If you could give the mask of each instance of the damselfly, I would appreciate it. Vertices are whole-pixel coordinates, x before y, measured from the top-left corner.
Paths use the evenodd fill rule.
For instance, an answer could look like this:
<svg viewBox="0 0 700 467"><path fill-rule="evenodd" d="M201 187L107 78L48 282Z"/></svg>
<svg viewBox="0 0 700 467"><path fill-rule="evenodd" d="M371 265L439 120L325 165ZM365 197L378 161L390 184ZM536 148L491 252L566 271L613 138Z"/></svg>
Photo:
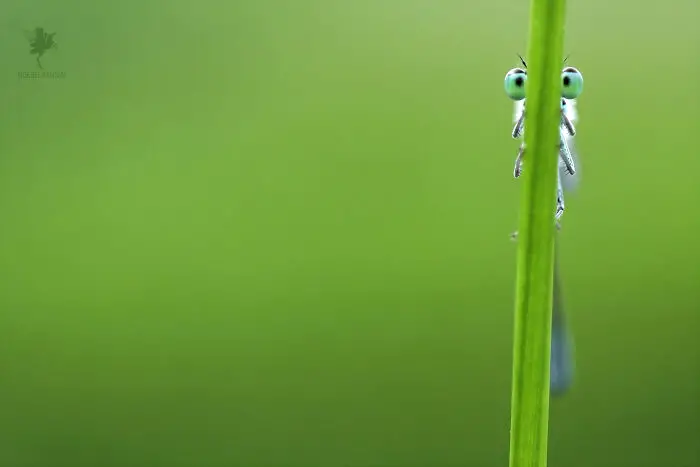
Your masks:
<svg viewBox="0 0 700 467"><path fill-rule="evenodd" d="M577 119L576 100L583 90L583 76L577 69L572 67L565 67L561 73L560 134L555 216L555 226L560 230L560 219L565 209L564 192L574 189L578 183L577 162L577 155L572 141L576 133L574 125ZM571 338L565 317L557 252L555 254L553 293L552 326L550 372L550 391L552 395L561 394L569 388L573 379L574 367ZM515 102L513 138L523 138L525 129L527 65L524 59L520 57L523 68L512 68L505 76L505 89L507 96ZM522 141L515 162L514 175L517 179L522 172L526 144ZM517 238L517 231L511 237Z"/></svg>

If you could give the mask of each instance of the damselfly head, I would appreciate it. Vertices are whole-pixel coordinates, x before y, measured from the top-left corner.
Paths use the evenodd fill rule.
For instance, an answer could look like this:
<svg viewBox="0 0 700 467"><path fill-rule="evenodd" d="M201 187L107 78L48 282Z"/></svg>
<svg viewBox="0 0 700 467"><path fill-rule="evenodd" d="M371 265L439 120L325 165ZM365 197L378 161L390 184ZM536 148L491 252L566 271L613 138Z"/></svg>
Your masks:
<svg viewBox="0 0 700 467"><path fill-rule="evenodd" d="M527 62L520 54L516 54L522 63L523 68L517 67L508 71L505 77L504 84L505 92L511 100L518 101L524 100L526 96L527 70ZM571 66L567 66L563 68L561 75L561 94L563 99L575 99L582 93L583 87L583 77L579 70ZM564 65L569 57L568 54L564 60Z"/></svg>

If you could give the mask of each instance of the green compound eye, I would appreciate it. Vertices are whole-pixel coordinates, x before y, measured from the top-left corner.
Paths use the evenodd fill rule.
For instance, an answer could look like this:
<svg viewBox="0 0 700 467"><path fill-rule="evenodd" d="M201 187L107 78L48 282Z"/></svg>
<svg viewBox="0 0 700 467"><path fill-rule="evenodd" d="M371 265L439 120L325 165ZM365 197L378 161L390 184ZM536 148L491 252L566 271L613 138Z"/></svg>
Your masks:
<svg viewBox="0 0 700 467"><path fill-rule="evenodd" d="M509 98L516 101L519 101L525 98L525 87L527 79L526 71L520 68L513 68L506 75L504 85L505 91Z"/></svg>
<svg viewBox="0 0 700 467"><path fill-rule="evenodd" d="M581 93L583 89L583 78L581 73L575 68L571 67L567 67L562 72L562 97L569 99L576 99Z"/></svg>

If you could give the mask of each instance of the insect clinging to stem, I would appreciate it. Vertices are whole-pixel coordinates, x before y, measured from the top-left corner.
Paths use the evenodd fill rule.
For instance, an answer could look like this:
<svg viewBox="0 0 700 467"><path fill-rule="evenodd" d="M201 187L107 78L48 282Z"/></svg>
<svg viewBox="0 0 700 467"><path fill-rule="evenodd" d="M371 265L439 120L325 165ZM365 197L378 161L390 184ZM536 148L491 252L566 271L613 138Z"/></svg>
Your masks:
<svg viewBox="0 0 700 467"><path fill-rule="evenodd" d="M573 67L567 66L562 71L560 111L561 115L559 153L559 169L557 187L557 199L555 217L557 224L565 209L564 196L564 188L572 188L576 183L576 155L573 149L573 139L576 133L574 123L577 119L576 100L583 90L583 77L579 70ZM512 133L512 137L517 139L523 137L525 128L527 69L527 65L524 59L519 55L523 68L513 68L506 74L504 86L506 93L515 103L514 119L515 123ZM514 173L515 179L521 175L523 168L523 159L526 150L524 140L520 146L515 162Z"/></svg>
<svg viewBox="0 0 700 467"><path fill-rule="evenodd" d="M575 67L565 66L561 72L560 131L555 218L555 226L560 230L560 219L564 211L564 190L569 191L577 186L579 175L577 171L577 155L573 143L576 132L574 125L577 119L576 100L583 91L583 76ZM572 340L566 323L561 286L561 279L557 251L555 251L553 294L550 372L550 392L554 395L562 394L571 386L574 372L574 364L572 352ZM505 91L509 98L514 101L514 118L515 124L512 131L512 137L517 139L524 137L526 104L527 62L518 54L523 68L512 68L505 76ZM513 174L516 179L521 175L523 168L523 157L525 153L525 143L522 141L517 155ZM510 236L517 239L517 231Z"/></svg>

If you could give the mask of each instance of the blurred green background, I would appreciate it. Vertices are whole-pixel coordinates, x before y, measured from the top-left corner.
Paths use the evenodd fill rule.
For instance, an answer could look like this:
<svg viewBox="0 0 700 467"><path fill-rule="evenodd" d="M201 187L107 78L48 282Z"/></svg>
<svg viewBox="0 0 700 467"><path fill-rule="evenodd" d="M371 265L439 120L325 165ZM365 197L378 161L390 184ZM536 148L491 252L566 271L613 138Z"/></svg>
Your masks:
<svg viewBox="0 0 700 467"><path fill-rule="evenodd" d="M517 143L510 138L512 105L503 92L503 76L527 50L527 1L345 0L132 1L104 3L5 0L0 7L0 113L0 467L337 467L500 467L507 466L515 247L507 237L516 226L520 185L511 177ZM568 197L561 248L566 298L576 339L577 379L574 390L551 407L550 465L573 467L688 467L700 465L697 440L700 433L698 215L698 3L693 0L654 2L569 1L566 50L587 81L579 106L580 191ZM44 56L46 70L65 72L65 79L18 80L17 72L37 70L22 30L39 26L58 33L59 49Z"/></svg>

